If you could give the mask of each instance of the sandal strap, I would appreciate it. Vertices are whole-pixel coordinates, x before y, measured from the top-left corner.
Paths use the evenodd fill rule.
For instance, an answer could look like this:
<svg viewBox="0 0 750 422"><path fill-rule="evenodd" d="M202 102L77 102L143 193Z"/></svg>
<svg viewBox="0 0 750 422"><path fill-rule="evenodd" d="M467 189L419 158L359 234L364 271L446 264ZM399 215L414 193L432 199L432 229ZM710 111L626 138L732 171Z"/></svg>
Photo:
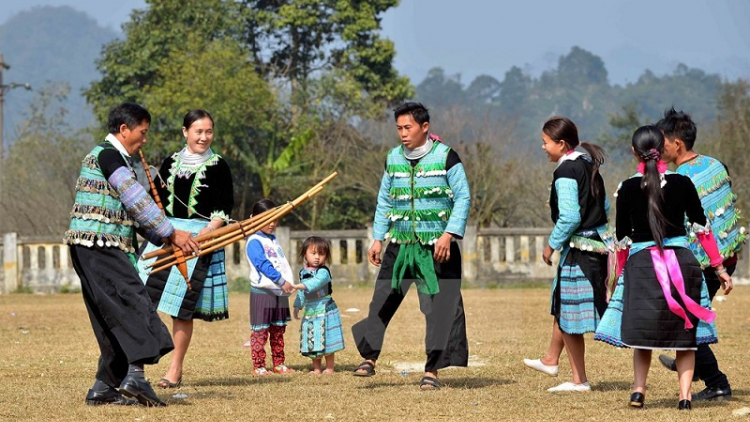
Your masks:
<svg viewBox="0 0 750 422"><path fill-rule="evenodd" d="M437 378L428 376L423 376L420 382L420 387L425 386L430 386L437 389L441 388L441 384L439 380Z"/></svg>
<svg viewBox="0 0 750 422"><path fill-rule="evenodd" d="M356 369L361 369L370 370L375 368L375 365L368 361L362 361Z"/></svg>

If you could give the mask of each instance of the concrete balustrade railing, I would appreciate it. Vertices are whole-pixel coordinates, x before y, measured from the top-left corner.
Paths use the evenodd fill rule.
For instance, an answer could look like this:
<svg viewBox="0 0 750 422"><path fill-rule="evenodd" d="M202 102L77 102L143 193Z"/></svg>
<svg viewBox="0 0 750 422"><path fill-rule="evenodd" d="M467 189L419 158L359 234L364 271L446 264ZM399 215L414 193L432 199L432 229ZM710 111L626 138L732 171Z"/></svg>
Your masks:
<svg viewBox="0 0 750 422"><path fill-rule="evenodd" d="M540 280L551 281L555 275L556 269L543 263L541 257L550 229L546 228L477 228L470 225L460 243L461 247L464 285L481 286L501 283ZM79 289L80 281L72 267L67 247L56 237L20 237L13 233L5 233L0 245L3 270L0 274L0 292L7 293L19 291L48 293ZM379 268L368 264L367 253L372 243L372 226L367 228L359 230L294 231L286 227L277 227L276 234L293 268L301 268L301 263L297 255L305 238L312 235L323 236L332 242L332 263L330 267L335 282L373 282ZM226 273L231 283L239 279L247 279L249 269L245 254L245 242L241 241L227 247ZM735 284L743 284L750 273L746 247L734 275Z"/></svg>

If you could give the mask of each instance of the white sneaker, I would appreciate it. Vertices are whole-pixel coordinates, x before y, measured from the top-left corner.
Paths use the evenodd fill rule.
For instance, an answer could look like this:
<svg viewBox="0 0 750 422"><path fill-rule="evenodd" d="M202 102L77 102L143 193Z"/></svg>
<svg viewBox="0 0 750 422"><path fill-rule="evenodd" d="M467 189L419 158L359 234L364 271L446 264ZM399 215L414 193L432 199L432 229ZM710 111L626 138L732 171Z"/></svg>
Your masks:
<svg viewBox="0 0 750 422"><path fill-rule="evenodd" d="M550 388L546 391L551 392L566 392L570 391L575 392L582 392L591 390L589 383L585 382L580 384L576 384L572 382L565 382L555 387Z"/></svg>
<svg viewBox="0 0 750 422"><path fill-rule="evenodd" d="M523 363L527 366L531 368L544 373L555 378L558 374L558 365L547 365L542 363L540 359L523 359Z"/></svg>

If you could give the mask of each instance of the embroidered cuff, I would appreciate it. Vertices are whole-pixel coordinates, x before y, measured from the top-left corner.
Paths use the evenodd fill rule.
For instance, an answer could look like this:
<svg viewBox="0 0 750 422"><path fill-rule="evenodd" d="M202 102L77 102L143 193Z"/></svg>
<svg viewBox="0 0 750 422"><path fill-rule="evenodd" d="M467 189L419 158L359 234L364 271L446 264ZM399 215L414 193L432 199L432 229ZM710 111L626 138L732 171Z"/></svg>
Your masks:
<svg viewBox="0 0 750 422"><path fill-rule="evenodd" d="M142 230L144 236L151 242L157 245L162 244L161 239L169 237L175 229L147 192L137 181L133 176L130 170L125 167L120 167L112 173L108 181L118 193L122 204L130 216L137 222L137 226Z"/></svg>
<svg viewBox="0 0 750 422"><path fill-rule="evenodd" d="M223 221L227 224L228 224L230 220L229 215L228 215L222 211L213 211L209 216L211 221L212 220L216 219L220 219Z"/></svg>

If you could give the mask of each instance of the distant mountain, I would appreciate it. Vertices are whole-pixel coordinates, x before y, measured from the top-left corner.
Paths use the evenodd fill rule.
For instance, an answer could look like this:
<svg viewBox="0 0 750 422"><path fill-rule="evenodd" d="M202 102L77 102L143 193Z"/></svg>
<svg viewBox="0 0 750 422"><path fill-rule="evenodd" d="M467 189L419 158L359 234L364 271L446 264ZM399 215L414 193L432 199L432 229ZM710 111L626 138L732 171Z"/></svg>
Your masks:
<svg viewBox="0 0 750 422"><path fill-rule="evenodd" d="M7 84L12 82L29 83L37 89L48 83L67 82L71 89L68 100L64 105L68 109L69 122L73 128L83 127L94 120L82 94L82 89L99 76L95 63L104 44L121 35L109 29L99 26L95 20L84 12L78 11L68 6L57 7L43 6L19 13L0 26L0 50L4 60L12 68L3 72L3 83ZM35 93L20 89L14 89L6 93L4 108L4 139L6 147L16 139L16 127L25 120L25 113Z"/></svg>

